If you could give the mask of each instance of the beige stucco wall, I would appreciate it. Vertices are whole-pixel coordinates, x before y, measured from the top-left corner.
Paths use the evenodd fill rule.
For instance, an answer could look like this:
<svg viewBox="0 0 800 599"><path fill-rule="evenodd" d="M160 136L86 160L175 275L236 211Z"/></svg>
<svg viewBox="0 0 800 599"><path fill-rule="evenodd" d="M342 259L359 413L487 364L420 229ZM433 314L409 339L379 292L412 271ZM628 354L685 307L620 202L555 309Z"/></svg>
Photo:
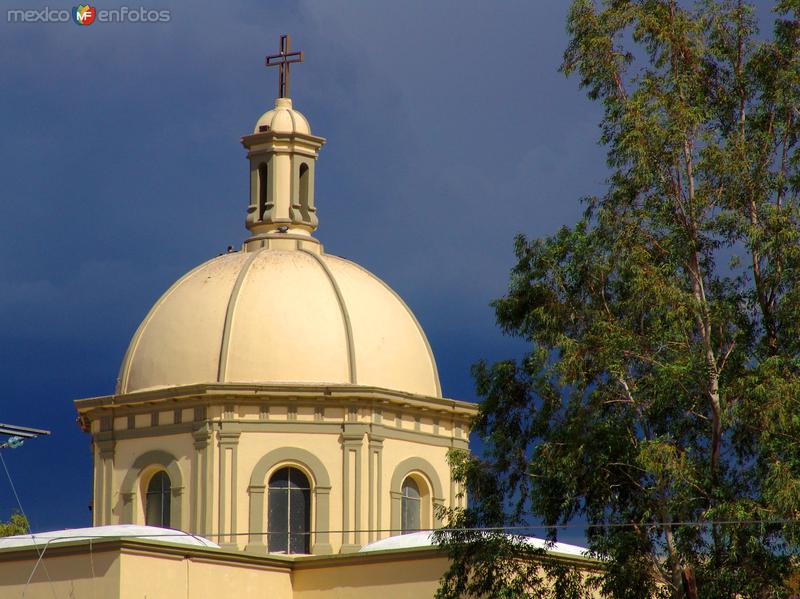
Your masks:
<svg viewBox="0 0 800 599"><path fill-rule="evenodd" d="M342 559L334 557L311 563L285 562L282 567L253 559L244 563L221 558L211 550L204 556L202 551L187 550L186 554L174 549L162 552L157 548L124 548L120 550L96 550L90 553L86 544L71 555L52 557L47 555L27 589L27 578L36 563L36 555L28 551L27 559L0 562L0 597L21 597L24 590L26 599L51 599L55 597L95 597L99 599L216 599L235 595L239 599L361 599L396 599L433 597L439 578L446 567L446 559L429 552L417 559L409 559L401 554L396 556L359 555ZM45 567L52 583L48 582Z"/></svg>
<svg viewBox="0 0 800 599"><path fill-rule="evenodd" d="M393 550L355 554L351 556L332 556L327 558L305 557L296 558L293 568L293 599L433 599L438 588L440 580L448 567L448 559L433 548L411 550ZM557 557L568 568L573 567L586 577L598 573L598 563L583 558ZM599 599L601 595L598 589L593 589L588 596ZM543 582L547 583L548 577L544 571L540 570Z"/></svg>
<svg viewBox="0 0 800 599"><path fill-rule="evenodd" d="M88 551L77 555L46 556L45 562L37 567L30 584L26 585L28 578L36 566L37 556L29 552L24 552L25 556L9 560L6 552L0 552L0 598L18 598L23 596L27 599L50 599L54 597L77 597L114 598L118 596L120 580L120 566L118 553L98 552L89 557Z"/></svg>
<svg viewBox="0 0 800 599"><path fill-rule="evenodd" d="M277 571L262 565L249 565L222 563L196 558L189 559L183 556L155 556L148 554L124 553L121 558L121 584L120 599L176 599L180 598L195 599L217 599L234 596L238 599L289 599L293 598L291 577L288 571Z"/></svg>
<svg viewBox="0 0 800 599"><path fill-rule="evenodd" d="M24 589L26 599L50 599L54 597L95 597L99 599L216 599L235 595L239 599L375 598L390 599L432 597L441 575L446 567L446 559L427 550L419 559L410 559L401 552L397 555L360 555L325 558L309 562L286 560L280 563L270 563L271 558L239 560L234 555L188 548L163 548L150 543L136 543L134 547L89 550L87 542L72 543L69 555L45 557L30 585L26 589L26 581L37 560L36 554L30 550L19 551L25 558L6 561L9 551L0 552L0 597L21 597ZM52 583L48 582L45 567Z"/></svg>
<svg viewBox="0 0 800 599"><path fill-rule="evenodd" d="M31 548L0 550L0 597L21 597L24 590L26 599L52 599L56 597L110 599L214 599L234 596L238 599L422 599L433 597L447 565L447 558L433 548L394 550L344 555L289 557L259 556L194 546L173 545L146 540L122 539L105 539L92 542L78 541L50 546L28 588L25 582L38 561L38 553ZM576 568L586 574L596 571L597 563L581 558L563 557L564 566Z"/></svg>
<svg viewBox="0 0 800 599"><path fill-rule="evenodd" d="M293 599L373 599L377 597L384 599L424 599L433 597L438 586L439 579L447 567L447 558L429 555L418 559L393 559L383 556L378 559L362 560L346 565L333 561L312 567L306 567L302 564L298 564L293 574L294 586Z"/></svg>

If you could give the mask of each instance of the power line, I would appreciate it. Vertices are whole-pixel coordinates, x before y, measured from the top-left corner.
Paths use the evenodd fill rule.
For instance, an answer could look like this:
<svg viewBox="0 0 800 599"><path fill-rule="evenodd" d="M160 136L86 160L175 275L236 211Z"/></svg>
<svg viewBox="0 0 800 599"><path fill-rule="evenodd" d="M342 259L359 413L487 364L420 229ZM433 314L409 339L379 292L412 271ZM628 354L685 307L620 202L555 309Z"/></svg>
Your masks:
<svg viewBox="0 0 800 599"><path fill-rule="evenodd" d="M446 533L471 532L505 532L556 529L616 528L625 527L642 527L655 528L660 527L730 525L777 525L800 524L800 519L776 519L774 520L723 520L641 523L632 522L597 524L528 525L514 525L494 527L449 527L414 529L377 528L357 529L339 529L317 530L299 534L317 535L322 534L368 533L391 533L442 532ZM58 536L30 534L31 537L38 537L41 541L116 538L173 538L185 535L194 538L256 536L274 534L269 531L226 532L198 534L176 530L159 533L121 534L112 536L106 535L94 535L88 533Z"/></svg>
<svg viewBox="0 0 800 599"><path fill-rule="evenodd" d="M631 522L594 524L518 525L512 525L492 527L448 527L417 529L376 528L356 529L339 529L317 530L311 531L310 534L380 533L388 532L400 533L407 532L434 532L438 531L461 532L499 532L533 530L608 528L635 527L660 528L684 526L696 526L701 527L717 525L779 525L800 524L800 519L774 519L772 520L716 520L665 522ZM257 532L248 531L246 532L234 532L210 533L206 536L220 537L270 534L269 530Z"/></svg>

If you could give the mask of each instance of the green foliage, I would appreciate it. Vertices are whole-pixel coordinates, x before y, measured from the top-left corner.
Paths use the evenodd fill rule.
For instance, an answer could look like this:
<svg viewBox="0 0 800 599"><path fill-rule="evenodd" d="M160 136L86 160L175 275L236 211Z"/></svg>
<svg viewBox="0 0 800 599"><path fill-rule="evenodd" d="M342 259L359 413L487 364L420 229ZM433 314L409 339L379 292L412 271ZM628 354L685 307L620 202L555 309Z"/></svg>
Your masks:
<svg viewBox="0 0 800 599"><path fill-rule="evenodd" d="M0 522L0 537L12 536L16 535L27 534L30 530L28 521L24 515L18 512L13 512L8 522Z"/></svg>
<svg viewBox="0 0 800 599"><path fill-rule="evenodd" d="M783 597L798 548L800 505L800 160L800 0L777 2L771 37L760 36L751 5L733 0L705 0L692 6L672 0L574 0L567 21L571 38L561 69L578 76L589 97L604 104L601 134L611 171L606 195L588 199L582 221L542 240L517 237L508 294L493 303L501 330L528 340L531 349L524 360L475 365L474 374L483 403L472 430L485 441L483 459L453 454L454 468L470 493L471 508L444 514L452 526L470 528L545 522L554 541L558 525L579 519L587 521L589 550L605 564L596 581L580 581L534 557L521 568L519 544L495 535L457 532L439 535L454 559L437 596L536 597L588 595L587 582L609 597ZM563 595L555 594L552 584L570 585Z"/></svg>

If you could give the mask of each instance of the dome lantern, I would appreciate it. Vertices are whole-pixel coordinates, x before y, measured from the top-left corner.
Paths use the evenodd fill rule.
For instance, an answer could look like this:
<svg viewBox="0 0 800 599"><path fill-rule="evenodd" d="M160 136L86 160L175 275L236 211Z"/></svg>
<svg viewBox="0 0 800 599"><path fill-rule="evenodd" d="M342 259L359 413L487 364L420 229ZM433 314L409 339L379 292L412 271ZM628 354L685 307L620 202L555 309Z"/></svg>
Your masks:
<svg viewBox="0 0 800 599"><path fill-rule="evenodd" d="M270 245L268 240L285 236L306 238L312 242L311 234L318 226L314 197L314 181L315 165L319 150L325 142L324 138L312 135L308 120L292 106L292 101L288 96L289 64L302 61L302 52L289 53L289 36L281 36L281 53L266 58L266 66L280 66L280 87L274 108L264 113L258 120L252 134L242 137L242 143L248 151L247 156L250 163L250 198L245 225L254 235L244 243L247 251Z"/></svg>

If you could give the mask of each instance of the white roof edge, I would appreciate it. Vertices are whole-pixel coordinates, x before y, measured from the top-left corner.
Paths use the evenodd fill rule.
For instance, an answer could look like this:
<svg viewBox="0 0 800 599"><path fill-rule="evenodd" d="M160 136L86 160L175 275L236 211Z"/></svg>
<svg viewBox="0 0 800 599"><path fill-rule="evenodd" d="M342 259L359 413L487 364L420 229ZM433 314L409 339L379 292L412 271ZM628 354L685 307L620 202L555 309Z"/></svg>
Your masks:
<svg viewBox="0 0 800 599"><path fill-rule="evenodd" d="M358 552L367 552L403 549L417 549L428 548L436 545L433 539L433 533L428 531L419 532L393 536L370 543L361 548ZM546 540L535 537L525 537L525 542L532 547L544 549L548 552L579 557L588 557L589 549L566 543L557 542L549 546Z"/></svg>
<svg viewBox="0 0 800 599"><path fill-rule="evenodd" d="M181 531L150 526L136 525L110 525L104 526L68 529L12 536L0 538L0 549L33 547L73 541L90 540L109 538L119 538L142 539L174 544L213 548L220 548L217 544L207 539Z"/></svg>

